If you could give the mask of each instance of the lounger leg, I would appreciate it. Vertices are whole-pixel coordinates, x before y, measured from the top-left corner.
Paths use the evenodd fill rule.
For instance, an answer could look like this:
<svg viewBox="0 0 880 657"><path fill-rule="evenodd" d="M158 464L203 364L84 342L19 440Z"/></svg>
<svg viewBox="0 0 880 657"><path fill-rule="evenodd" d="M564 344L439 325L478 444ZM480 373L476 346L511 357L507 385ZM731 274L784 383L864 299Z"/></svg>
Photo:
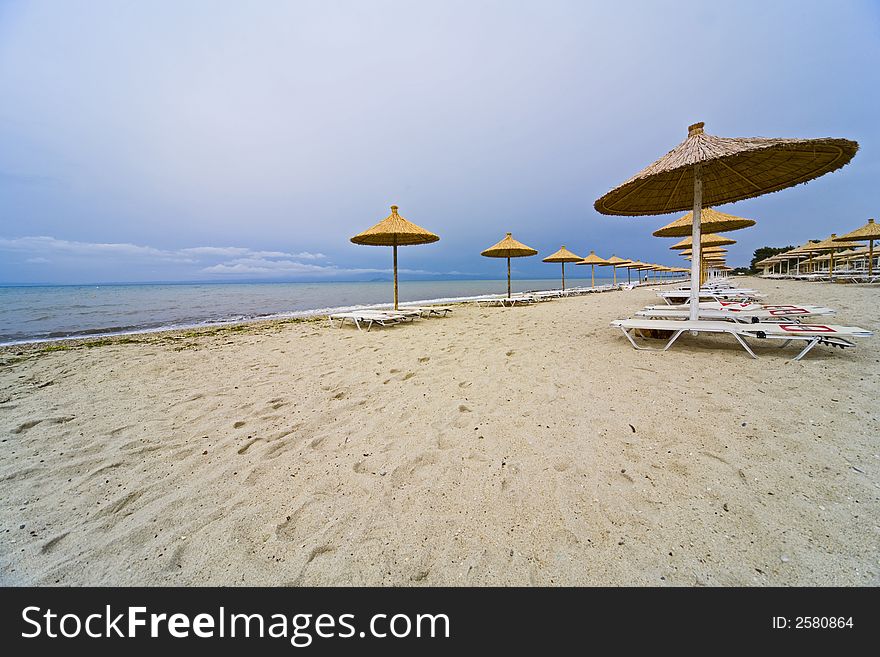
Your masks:
<svg viewBox="0 0 880 657"><path fill-rule="evenodd" d="M817 337L809 341L803 350L796 356L791 360L796 361L801 360L808 352L820 342L821 338Z"/></svg>
<svg viewBox="0 0 880 657"><path fill-rule="evenodd" d="M752 350L744 340L736 333L732 333L732 334L740 344L754 360L758 358Z"/></svg>
<svg viewBox="0 0 880 657"><path fill-rule="evenodd" d="M639 347L630 334L627 330L621 327L622 332L636 350L640 350L644 349L643 347Z"/></svg>
<svg viewBox="0 0 880 657"><path fill-rule="evenodd" d="M675 332L666 345L663 349L664 352L669 349L682 334L685 331L680 330Z"/></svg>

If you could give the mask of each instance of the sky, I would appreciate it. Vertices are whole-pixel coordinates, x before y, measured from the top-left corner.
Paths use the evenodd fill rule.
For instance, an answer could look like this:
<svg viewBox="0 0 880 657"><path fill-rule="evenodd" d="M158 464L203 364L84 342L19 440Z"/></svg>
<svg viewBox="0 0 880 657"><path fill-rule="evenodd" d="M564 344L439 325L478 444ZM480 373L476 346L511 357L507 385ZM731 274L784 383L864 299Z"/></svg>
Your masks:
<svg viewBox="0 0 880 657"><path fill-rule="evenodd" d="M505 262L478 255L509 232L541 253L512 262L515 276L556 277L558 266L539 261L563 245L583 256L590 251L669 264L687 264L650 232L681 215L612 218L595 213L593 201L684 140L689 124L704 120L708 133L734 137L842 137L857 140L861 150L847 167L807 184L718 209L757 220L756 227L731 234L730 265L747 264L755 247L797 244L854 229L878 214L880 154L880 3L873 1L614 1L297 1L89 0L0 2L0 284L219 280L353 280L383 278L391 268L391 249L353 245L348 238L384 218L395 203L406 218L440 235L439 243L400 249L401 279L506 276Z"/></svg>

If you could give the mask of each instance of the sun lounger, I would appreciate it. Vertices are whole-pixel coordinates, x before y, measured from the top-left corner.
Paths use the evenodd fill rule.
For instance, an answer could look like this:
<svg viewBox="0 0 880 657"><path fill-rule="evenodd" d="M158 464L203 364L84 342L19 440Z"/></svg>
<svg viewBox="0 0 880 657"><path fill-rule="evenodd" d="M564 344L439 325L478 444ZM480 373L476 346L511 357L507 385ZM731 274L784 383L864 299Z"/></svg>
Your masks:
<svg viewBox="0 0 880 657"><path fill-rule="evenodd" d="M537 302L537 298L533 295L519 294L508 297L494 297L474 300L476 304L482 306L498 305L501 306L527 305Z"/></svg>
<svg viewBox="0 0 880 657"><path fill-rule="evenodd" d="M794 340L806 342L805 348L792 359L798 361L818 344L822 344L844 348L855 346L851 338L872 336L871 332L862 328L845 326L762 322L750 324L743 324L726 321L658 320L637 318L612 322L611 326L620 328L635 349L642 350L667 351L684 332L706 333L721 333L732 335L753 359L757 357L744 339L746 338L783 340L782 348ZM671 334L664 348L656 348L640 345L634 340L634 335L644 337L645 331L658 331L667 332Z"/></svg>
<svg viewBox="0 0 880 657"><path fill-rule="evenodd" d="M699 319L733 321L745 323L754 323L768 321L799 322L804 317L833 315L835 311L830 308L815 306L771 305L752 303L709 302L699 304ZM659 306L649 306L634 314L638 317L646 317L660 319L689 319L689 306L685 305L669 306Z"/></svg>
<svg viewBox="0 0 880 657"><path fill-rule="evenodd" d="M332 327L334 321L339 321L339 329L348 321L352 323L360 330L362 330L362 324L366 326L368 332L374 323L383 326L390 326L407 320L411 321L415 318L411 313L407 314L398 312L390 311L362 310L364 311L356 311L330 314L328 318Z"/></svg>
<svg viewBox="0 0 880 657"><path fill-rule="evenodd" d="M726 290L715 290L701 289L699 293L699 297L701 301L709 300L712 301L743 301L741 300L751 301L758 300L766 296L753 290L742 290L734 288ZM657 292L657 296L665 300L667 304L674 305L674 302L680 302L689 303L690 294L690 290L670 290Z"/></svg>
<svg viewBox="0 0 880 657"><path fill-rule="evenodd" d="M448 307L433 306L417 307L408 306L400 310L414 311L418 312L421 317L429 317L433 316L444 317L452 312L452 308Z"/></svg>

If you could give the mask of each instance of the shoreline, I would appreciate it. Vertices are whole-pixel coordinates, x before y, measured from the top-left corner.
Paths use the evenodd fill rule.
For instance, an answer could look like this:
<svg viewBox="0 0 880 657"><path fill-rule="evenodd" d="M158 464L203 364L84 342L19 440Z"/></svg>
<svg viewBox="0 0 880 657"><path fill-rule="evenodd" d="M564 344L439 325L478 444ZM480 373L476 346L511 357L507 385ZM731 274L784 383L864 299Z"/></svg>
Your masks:
<svg viewBox="0 0 880 657"><path fill-rule="evenodd" d="M164 326L137 328L119 331L100 331L67 335L25 339L6 342L0 342L0 354L17 347L29 348L34 346L80 344L105 340L131 338L138 336L160 335L168 333L213 330L256 324L282 322L311 321L330 314L370 309L388 309L391 304L387 302L372 304L363 304L333 307L328 307L269 314L255 317ZM504 295L488 294L427 299L401 302L400 307L416 305L460 305ZM683 282L680 280L657 283L650 283L646 285L666 285ZM527 290L524 292L541 291L545 290Z"/></svg>

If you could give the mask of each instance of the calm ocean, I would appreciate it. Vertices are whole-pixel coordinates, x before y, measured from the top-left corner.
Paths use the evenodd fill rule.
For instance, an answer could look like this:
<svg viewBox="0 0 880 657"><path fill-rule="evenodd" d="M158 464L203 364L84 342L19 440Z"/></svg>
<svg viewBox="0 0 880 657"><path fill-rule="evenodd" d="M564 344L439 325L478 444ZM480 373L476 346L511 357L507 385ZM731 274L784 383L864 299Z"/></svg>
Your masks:
<svg viewBox="0 0 880 657"><path fill-rule="evenodd" d="M391 282L322 282L315 283L130 284L116 285L0 287L0 344L141 332L247 321L257 319L294 317L389 304L392 297ZM404 281L400 283L401 302L450 302L506 292L506 280L457 280L453 281ZM511 284L514 291L557 289L560 279L541 280L516 280ZM568 286L589 285L589 279L571 279ZM597 284L611 281L597 276Z"/></svg>

